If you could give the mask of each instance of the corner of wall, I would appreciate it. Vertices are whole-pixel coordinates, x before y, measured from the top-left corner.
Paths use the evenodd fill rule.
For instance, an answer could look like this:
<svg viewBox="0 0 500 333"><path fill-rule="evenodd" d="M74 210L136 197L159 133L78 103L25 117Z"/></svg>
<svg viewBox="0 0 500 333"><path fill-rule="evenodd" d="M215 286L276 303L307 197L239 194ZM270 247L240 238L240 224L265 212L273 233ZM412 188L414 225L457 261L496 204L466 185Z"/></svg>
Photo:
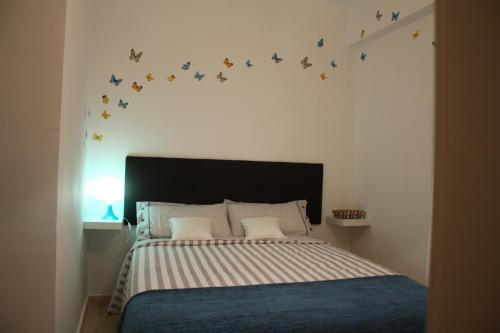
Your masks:
<svg viewBox="0 0 500 333"><path fill-rule="evenodd" d="M59 152L58 197L57 232L56 261L56 290L55 333L73 332L78 329L79 322L86 297L86 275L85 246L82 222L82 208L83 188L82 179L84 159L83 153L84 135L83 125L84 119L85 94L86 56L88 52L86 48L88 36L87 7L86 0L67 0L63 72L63 79Z"/></svg>

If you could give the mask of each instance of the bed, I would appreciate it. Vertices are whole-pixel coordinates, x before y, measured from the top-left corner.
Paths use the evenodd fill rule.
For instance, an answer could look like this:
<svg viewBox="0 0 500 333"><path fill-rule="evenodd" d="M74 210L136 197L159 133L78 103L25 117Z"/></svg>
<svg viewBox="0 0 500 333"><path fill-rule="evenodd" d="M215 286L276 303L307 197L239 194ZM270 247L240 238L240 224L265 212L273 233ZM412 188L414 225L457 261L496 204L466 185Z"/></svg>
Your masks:
<svg viewBox="0 0 500 333"><path fill-rule="evenodd" d="M125 258L109 308L110 313L122 313L119 332L126 333L151 332L220 332L425 332L426 288L413 281L382 266L311 237L306 229L305 235L290 236L285 239L247 239L233 235L207 240L174 240L167 238L142 239L136 242ZM280 203L296 200L307 200L306 218L313 224L321 223L323 170L320 164L134 157L129 156L126 161L125 194L125 218L128 223L136 224L140 215L138 202L168 202L190 204L217 204L230 197L234 201Z"/></svg>

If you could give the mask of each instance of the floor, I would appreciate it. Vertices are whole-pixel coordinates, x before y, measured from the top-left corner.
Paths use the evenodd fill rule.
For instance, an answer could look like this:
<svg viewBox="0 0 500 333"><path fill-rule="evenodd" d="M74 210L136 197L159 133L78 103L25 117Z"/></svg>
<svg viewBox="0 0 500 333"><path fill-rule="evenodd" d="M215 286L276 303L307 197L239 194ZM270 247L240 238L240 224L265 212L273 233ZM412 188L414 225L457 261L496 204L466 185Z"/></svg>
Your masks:
<svg viewBox="0 0 500 333"><path fill-rule="evenodd" d="M80 333L115 333L117 332L120 316L118 315L107 315L106 311L110 300L110 296L91 296L88 300L87 306L81 328Z"/></svg>

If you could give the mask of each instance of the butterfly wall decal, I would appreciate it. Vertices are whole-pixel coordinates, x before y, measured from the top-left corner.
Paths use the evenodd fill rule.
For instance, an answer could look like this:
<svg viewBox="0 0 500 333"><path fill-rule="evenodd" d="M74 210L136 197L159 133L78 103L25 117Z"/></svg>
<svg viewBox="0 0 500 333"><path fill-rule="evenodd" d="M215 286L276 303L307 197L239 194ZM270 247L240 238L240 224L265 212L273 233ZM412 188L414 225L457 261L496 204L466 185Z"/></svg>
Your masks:
<svg viewBox="0 0 500 333"><path fill-rule="evenodd" d="M138 84L138 83L134 81L132 85L132 89L138 92L140 92L143 88L143 86Z"/></svg>
<svg viewBox="0 0 500 333"><path fill-rule="evenodd" d="M102 134L98 134L94 132L93 135L93 140L97 141L101 141L103 140L103 136Z"/></svg>
<svg viewBox="0 0 500 333"><path fill-rule="evenodd" d="M153 78L152 73L148 73L146 76L146 80L149 82L153 80L154 80L154 76Z"/></svg>
<svg viewBox="0 0 500 333"><path fill-rule="evenodd" d="M368 55L364 52L361 52L360 60L361 59L363 61L365 61L367 56Z"/></svg>
<svg viewBox="0 0 500 333"><path fill-rule="evenodd" d="M324 40L325 39L321 38L320 39L317 43L317 47L320 48L324 46Z"/></svg>
<svg viewBox="0 0 500 333"><path fill-rule="evenodd" d="M391 21L394 21L395 22L399 20L400 11L396 12L394 12L393 10L392 15Z"/></svg>
<svg viewBox="0 0 500 333"><path fill-rule="evenodd" d="M308 57L305 57L304 59L300 61L301 66L302 64L303 69L306 69L312 66L312 64L310 63L308 63Z"/></svg>
<svg viewBox="0 0 500 333"><path fill-rule="evenodd" d="M101 114L101 117L106 120L110 118L111 117L111 113L110 115L107 111L103 111Z"/></svg>
<svg viewBox="0 0 500 333"><path fill-rule="evenodd" d="M117 79L115 75L113 73L109 82L114 85L117 86L124 80L122 79Z"/></svg>
<svg viewBox="0 0 500 333"><path fill-rule="evenodd" d="M220 83L222 83L226 81L227 79L227 77L224 77L222 72L219 72L217 76L216 76L218 80L219 78Z"/></svg>
<svg viewBox="0 0 500 333"><path fill-rule="evenodd" d="M118 105L118 107L120 107L124 109L126 109L129 103L124 101L121 99L120 98Z"/></svg>
<svg viewBox="0 0 500 333"><path fill-rule="evenodd" d="M326 74L325 73L321 73L320 75L320 79L322 80L326 80L327 78Z"/></svg>
<svg viewBox="0 0 500 333"><path fill-rule="evenodd" d="M432 41L433 48L434 46L435 48L437 44L436 41Z"/></svg>
<svg viewBox="0 0 500 333"><path fill-rule="evenodd" d="M245 63L248 69L249 68L250 68L254 66L251 62L250 58L249 61L248 59Z"/></svg>
<svg viewBox="0 0 500 333"><path fill-rule="evenodd" d="M197 70L194 76L194 77L196 80L201 81L205 76L205 74L198 73L200 72L198 71Z"/></svg>
<svg viewBox="0 0 500 333"><path fill-rule="evenodd" d="M363 29L360 34L360 38L364 38L365 34L365 30Z"/></svg>
<svg viewBox="0 0 500 333"><path fill-rule="evenodd" d="M143 53L142 51L138 53L136 53L134 49L131 49L129 59L136 62L136 63L139 62L140 59Z"/></svg>
<svg viewBox="0 0 500 333"><path fill-rule="evenodd" d="M338 67L338 64L334 61L336 60L332 60L331 64L330 62L331 65L334 69Z"/></svg>
<svg viewBox="0 0 500 333"><path fill-rule="evenodd" d="M235 64L231 62L230 61L228 58L225 58L223 62L223 64L228 68L230 68Z"/></svg>
<svg viewBox="0 0 500 333"><path fill-rule="evenodd" d="M375 16L378 22L379 20L380 22L381 17L382 19L382 14L379 9L378 11L377 9L377 12Z"/></svg>
<svg viewBox="0 0 500 333"><path fill-rule="evenodd" d="M108 104L109 102L109 97L106 95L102 95L102 101L104 104Z"/></svg>
<svg viewBox="0 0 500 333"><path fill-rule="evenodd" d="M182 71L183 70L188 70L190 68L191 62L189 61L185 63L181 66Z"/></svg>
<svg viewBox="0 0 500 333"><path fill-rule="evenodd" d="M275 63L278 63L282 61L284 59L279 57L278 56L276 52L275 52L271 58Z"/></svg>
<svg viewBox="0 0 500 333"><path fill-rule="evenodd" d="M418 38L420 34L419 30L416 30L412 35L412 39L414 40Z"/></svg>
<svg viewBox="0 0 500 333"><path fill-rule="evenodd" d="M167 76L167 80L171 82L171 81L175 80L176 76L173 74L171 74Z"/></svg>

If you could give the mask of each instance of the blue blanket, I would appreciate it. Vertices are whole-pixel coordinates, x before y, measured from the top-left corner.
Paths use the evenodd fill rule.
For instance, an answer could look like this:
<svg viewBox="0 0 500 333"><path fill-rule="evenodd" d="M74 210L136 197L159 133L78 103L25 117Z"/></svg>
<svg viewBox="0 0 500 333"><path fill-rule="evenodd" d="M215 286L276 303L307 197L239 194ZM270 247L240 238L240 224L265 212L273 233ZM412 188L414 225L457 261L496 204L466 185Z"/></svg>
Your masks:
<svg viewBox="0 0 500 333"><path fill-rule="evenodd" d="M329 332L355 333L374 332L425 332L426 296L426 288L403 276L380 276L375 277L315 282L234 287L167 290L157 290L145 292L134 296L127 305L122 315L119 332L124 333L199 333L233 333L237 332L256 333Z"/></svg>

